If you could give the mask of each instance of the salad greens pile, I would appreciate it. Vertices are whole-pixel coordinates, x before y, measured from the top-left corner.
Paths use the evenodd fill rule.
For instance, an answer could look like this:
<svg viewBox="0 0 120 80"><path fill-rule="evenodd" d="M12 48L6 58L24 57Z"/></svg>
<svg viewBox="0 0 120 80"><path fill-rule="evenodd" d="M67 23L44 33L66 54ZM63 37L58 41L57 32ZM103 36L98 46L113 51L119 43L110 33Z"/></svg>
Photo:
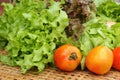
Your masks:
<svg viewBox="0 0 120 80"><path fill-rule="evenodd" d="M119 38L120 34L120 4L112 0L105 0L107 1L101 0L101 3L100 0L95 0L96 6L97 4L96 10L97 10L95 14L94 12L94 16L85 23L83 24L85 28L83 33L81 35L78 41L79 41L79 45L80 45L79 47L83 55L82 61L81 64L81 68L84 69L85 67L85 58L89 51L93 48L97 46L103 45L109 47L110 49L114 49L115 47L120 46L120 36Z"/></svg>
<svg viewBox="0 0 120 80"><path fill-rule="evenodd" d="M89 51L93 48L97 46L103 45L109 47L110 49L114 49L115 47L120 46L120 3L119 3L114 0L91 0L95 3L96 7L95 8L92 4L84 5L85 3L81 6L86 6L86 9L89 11L84 10L84 7L78 7L78 5L76 2L77 8L77 10L73 13L70 13L71 15L68 13L70 9L72 9L76 8L75 6L70 6L72 7L68 10L69 6L67 8L62 6L63 2L64 4L64 0L59 1L55 2L54 0L37 0L39 1L31 0L20 0L15 5L2 3L5 9L4 13L0 18L0 49L5 49L6 52L7 50L7 55L0 54L0 61L4 63L5 64L13 66L20 66L22 70L22 74L34 67L38 67L38 71L42 71L48 63L53 64L53 54L55 49L59 46L66 43L72 44L76 46L80 49L83 56L82 58L81 67L82 71L85 67L85 58ZM75 29L80 29L79 27L83 26L81 27L84 29L82 33L81 32L76 35L77 39L73 39L73 37L66 34L70 34L69 31L64 30L67 28L69 30L75 27L68 24L72 24L79 23L81 19L78 20L78 18L82 17L86 17L87 16L89 16L89 20L88 18L82 21L84 21L85 22L80 26L81 25L76 26L77 28ZM77 17L77 22L76 20L72 22L71 18L75 19ZM91 10L90 11L90 7L94 8L96 9ZM75 17L70 17L76 15L74 14L78 14ZM88 15L87 12L92 13ZM81 2L79 5L83 4ZM85 16L79 15L81 14ZM84 11L81 13L79 12ZM65 9L65 11L62 10ZM70 22L68 21L71 20Z"/></svg>
<svg viewBox="0 0 120 80"><path fill-rule="evenodd" d="M38 71L42 71L45 67L46 65L50 63L50 64L53 63L53 55L54 51L58 46L64 44L62 43L66 43L66 40L67 38L64 30L69 23L69 20L67 15L65 11L62 10L61 5L64 2L56 2L53 0L46 1L46 2L42 0L37 1L33 0L20 0L18 4L17 2L15 5L3 3L5 10L3 15L1 16L0 17L0 47L1 49L5 49L7 51L7 55L0 55L0 61L8 65L15 66L20 66L22 70L22 73L26 73L26 71L34 67L37 67Z"/></svg>

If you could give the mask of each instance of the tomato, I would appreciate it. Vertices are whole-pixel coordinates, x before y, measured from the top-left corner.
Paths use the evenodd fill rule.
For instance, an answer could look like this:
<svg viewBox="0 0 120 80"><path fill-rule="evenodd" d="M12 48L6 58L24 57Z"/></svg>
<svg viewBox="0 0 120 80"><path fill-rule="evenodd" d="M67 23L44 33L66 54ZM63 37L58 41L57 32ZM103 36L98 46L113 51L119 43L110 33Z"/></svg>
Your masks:
<svg viewBox="0 0 120 80"><path fill-rule="evenodd" d="M108 48L104 46L98 46L94 48L88 53L88 55L86 57L86 62L85 60L86 66L88 69L89 70L97 74L104 74L108 72L111 68L113 63L113 55L112 51Z"/></svg>
<svg viewBox="0 0 120 80"><path fill-rule="evenodd" d="M64 71L74 71L80 63L82 56L79 49L75 46L68 44L64 44L66 45L63 45L56 49L55 53L54 54L54 62L56 66L60 69Z"/></svg>
<svg viewBox="0 0 120 80"><path fill-rule="evenodd" d="M115 68L115 69L120 71L120 47L116 47L113 51L114 58L113 63L113 68Z"/></svg>

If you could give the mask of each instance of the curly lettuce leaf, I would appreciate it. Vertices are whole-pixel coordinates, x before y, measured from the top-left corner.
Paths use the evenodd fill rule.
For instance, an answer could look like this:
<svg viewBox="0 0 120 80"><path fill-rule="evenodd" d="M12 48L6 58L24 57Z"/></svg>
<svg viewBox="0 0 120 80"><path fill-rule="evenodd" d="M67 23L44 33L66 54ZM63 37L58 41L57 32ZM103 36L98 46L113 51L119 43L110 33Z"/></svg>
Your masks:
<svg viewBox="0 0 120 80"><path fill-rule="evenodd" d="M69 24L69 20L67 15L65 11L62 10L61 5L63 3L59 2L55 2L54 0L50 0L49 2L49 6L48 7L48 2L42 1L44 0L40 0L37 2L34 1L36 0L19 0L21 1L14 6L11 4L4 4L5 8L5 12L4 13L0 18L0 35L2 36L5 33L4 37L8 42L5 47L5 49L8 53L7 56L5 56L1 55L0 60L1 61L6 64L11 65L21 66L22 73L25 73L33 67L37 67L38 69L38 71L42 71L49 63L52 64L53 62L53 55L54 51L58 46L63 44L66 43L67 37L65 33L65 29L68 25ZM0 36L0 38L1 40L2 38Z"/></svg>
<svg viewBox="0 0 120 80"><path fill-rule="evenodd" d="M120 46L120 37L119 39L120 31L120 3L119 3L114 0L93 0L93 1L97 7L96 9L97 9L94 17L93 17L85 23L83 24L85 28L84 32L82 34L79 39L79 45L80 45L79 47L83 56L81 63L81 69L83 70L85 67L85 60L86 56L92 48L96 47L97 46L101 46L101 45L109 47L110 49L114 49L115 47ZM108 22L113 22L115 23L110 26L108 26Z"/></svg>
<svg viewBox="0 0 120 80"><path fill-rule="evenodd" d="M120 24L117 24L119 23L113 25L110 27L108 27L107 22L113 20L106 17L97 17L92 19L91 20L84 24L84 26L86 26L85 30L84 31L80 37L79 40L80 44L79 42L80 46L79 47L81 51L81 54L82 52L84 58L82 59L81 66L82 71L85 67L85 58L91 49L97 46L102 46L100 45L105 46L106 46L110 48L110 49L114 49L115 47L119 45L120 41L120 39L118 35L120 35L120 30L119 32L120 28L119 30L120 26Z"/></svg>
<svg viewBox="0 0 120 80"><path fill-rule="evenodd" d="M114 0L108 0L106 1L105 1L97 7L97 15L101 15L99 16L103 15L116 20L118 22L120 22L120 3L119 3Z"/></svg>

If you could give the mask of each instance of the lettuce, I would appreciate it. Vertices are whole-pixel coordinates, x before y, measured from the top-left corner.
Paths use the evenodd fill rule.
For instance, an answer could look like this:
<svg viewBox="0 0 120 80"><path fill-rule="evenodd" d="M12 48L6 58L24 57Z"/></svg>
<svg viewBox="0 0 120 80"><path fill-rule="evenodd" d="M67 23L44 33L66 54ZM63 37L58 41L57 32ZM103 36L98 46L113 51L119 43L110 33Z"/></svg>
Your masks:
<svg viewBox="0 0 120 80"><path fill-rule="evenodd" d="M120 3L119 3L114 0L107 0L105 1L100 5L97 7L97 15L101 15L99 16L103 15L116 20L118 22L120 22Z"/></svg>
<svg viewBox="0 0 120 80"><path fill-rule="evenodd" d="M85 58L91 49L97 46L102 46L100 45L106 46L112 50L116 47L119 46L120 46L120 36L119 38L120 32L120 17L119 19L120 15L120 4L112 0L107 0L105 1L101 0L100 2L97 0L95 0L95 5L96 3L97 7L96 13L93 14L97 15L85 23L83 24L85 28L78 41L79 41L79 45L80 45L79 47L81 51L82 55L83 53L83 58L81 64L82 71L85 67ZM109 22L115 22L115 24L110 27L106 24Z"/></svg>
<svg viewBox="0 0 120 80"><path fill-rule="evenodd" d="M1 61L5 64L7 64L13 66L20 66L22 70L22 73L24 73L34 67L37 67L38 71L42 71L49 63L52 64L53 62L53 55L54 51L58 46L63 44L67 42L66 41L67 38L64 30L69 23L69 20L67 15L65 11L62 10L61 6L61 2L55 2L52 0L51 0L48 2L42 1L44 0L40 0L37 2L34 1L36 0L20 0L20 2L15 4L15 6L11 4L3 4L5 8L4 14L1 16L0 17L0 40L4 39L4 42L0 44L0 46L4 46L5 50L9 53L6 55L1 55L0 57L0 61Z"/></svg>

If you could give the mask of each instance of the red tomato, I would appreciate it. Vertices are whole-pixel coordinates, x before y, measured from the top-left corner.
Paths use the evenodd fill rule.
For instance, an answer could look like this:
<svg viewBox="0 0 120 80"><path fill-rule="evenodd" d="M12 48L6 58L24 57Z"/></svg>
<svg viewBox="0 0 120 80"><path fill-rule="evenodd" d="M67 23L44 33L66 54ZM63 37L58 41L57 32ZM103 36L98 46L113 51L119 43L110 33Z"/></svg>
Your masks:
<svg viewBox="0 0 120 80"><path fill-rule="evenodd" d="M99 46L94 48L93 48L88 54L86 58L86 65L88 69L92 72L96 73L97 74L104 74L108 72L111 68L113 63L113 55L112 51L108 48L104 46Z"/></svg>
<svg viewBox="0 0 120 80"><path fill-rule="evenodd" d="M56 66L60 69L64 71L74 71L80 63L82 55L81 57L81 55L80 50L76 47L72 45L66 44L62 46L61 46L57 49L56 50L54 54L54 62Z"/></svg>
<svg viewBox="0 0 120 80"><path fill-rule="evenodd" d="M114 58L113 63L113 68L114 68L120 71L120 47L116 47L113 51Z"/></svg>

